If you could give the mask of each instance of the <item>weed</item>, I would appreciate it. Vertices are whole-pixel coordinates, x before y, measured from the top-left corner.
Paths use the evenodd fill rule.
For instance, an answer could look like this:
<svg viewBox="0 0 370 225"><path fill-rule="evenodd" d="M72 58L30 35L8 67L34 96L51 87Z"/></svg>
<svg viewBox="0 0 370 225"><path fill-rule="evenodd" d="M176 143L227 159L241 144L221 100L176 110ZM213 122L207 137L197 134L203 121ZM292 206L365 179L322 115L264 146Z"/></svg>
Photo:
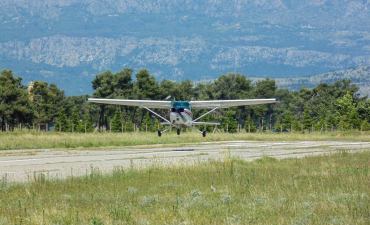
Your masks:
<svg viewBox="0 0 370 225"><path fill-rule="evenodd" d="M370 193L369 183L370 177L369 169L370 152L339 154L299 159L273 160L265 158L257 162L248 162L232 159L222 162L215 161L188 166L166 167L159 167L136 170L123 170L117 169L114 173L105 175L93 168L83 177L75 177L64 180L51 180L46 176L38 177L25 184L7 184L0 189L0 224L69 224L73 225L84 224L96 225L121 224L285 224L365 224L369 223Z"/></svg>

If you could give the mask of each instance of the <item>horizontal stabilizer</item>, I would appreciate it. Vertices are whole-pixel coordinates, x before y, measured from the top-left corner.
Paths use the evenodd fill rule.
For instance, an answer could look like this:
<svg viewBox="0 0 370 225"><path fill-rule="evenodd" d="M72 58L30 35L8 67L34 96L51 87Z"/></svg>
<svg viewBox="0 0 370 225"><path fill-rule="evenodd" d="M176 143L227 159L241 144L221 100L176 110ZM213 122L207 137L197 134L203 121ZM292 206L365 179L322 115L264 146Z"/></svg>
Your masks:
<svg viewBox="0 0 370 225"><path fill-rule="evenodd" d="M216 122L192 122L192 125L220 125L220 123Z"/></svg>

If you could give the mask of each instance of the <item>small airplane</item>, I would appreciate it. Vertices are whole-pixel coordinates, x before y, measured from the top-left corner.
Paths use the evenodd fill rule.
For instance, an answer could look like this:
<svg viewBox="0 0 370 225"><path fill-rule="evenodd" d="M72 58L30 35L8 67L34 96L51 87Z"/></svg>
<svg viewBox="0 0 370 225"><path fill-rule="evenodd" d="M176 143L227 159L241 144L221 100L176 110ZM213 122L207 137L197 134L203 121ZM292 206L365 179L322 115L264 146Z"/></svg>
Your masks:
<svg viewBox="0 0 370 225"><path fill-rule="evenodd" d="M223 108L242 106L277 103L275 98L267 99L253 99L231 100L217 100L195 101L175 101L177 100L169 101L145 100L114 99L89 98L88 102L94 103L105 104L121 105L128 106L136 106L147 110L164 121L160 124L164 125L168 125L177 129L177 134L180 135L181 129L183 127L191 127L197 125L218 125L221 123L215 122L200 122L199 120L205 116L213 112L218 109ZM169 120L162 116L158 113L152 110L153 108L160 109L170 109ZM195 119L194 119L191 111L193 109L208 109L210 110ZM162 131L158 129L158 136L160 137L163 133L167 131L167 129ZM201 132L203 137L207 136L205 130Z"/></svg>

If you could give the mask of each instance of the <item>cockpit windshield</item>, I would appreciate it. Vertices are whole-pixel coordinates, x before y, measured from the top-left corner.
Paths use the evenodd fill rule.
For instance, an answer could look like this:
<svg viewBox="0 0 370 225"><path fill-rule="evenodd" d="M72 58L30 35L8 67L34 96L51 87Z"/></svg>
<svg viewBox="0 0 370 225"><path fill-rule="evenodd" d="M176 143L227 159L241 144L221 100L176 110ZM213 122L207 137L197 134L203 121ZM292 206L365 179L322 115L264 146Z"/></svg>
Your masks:
<svg viewBox="0 0 370 225"><path fill-rule="evenodd" d="M186 101L175 101L173 102L172 103L172 108L179 109L190 109L190 103Z"/></svg>

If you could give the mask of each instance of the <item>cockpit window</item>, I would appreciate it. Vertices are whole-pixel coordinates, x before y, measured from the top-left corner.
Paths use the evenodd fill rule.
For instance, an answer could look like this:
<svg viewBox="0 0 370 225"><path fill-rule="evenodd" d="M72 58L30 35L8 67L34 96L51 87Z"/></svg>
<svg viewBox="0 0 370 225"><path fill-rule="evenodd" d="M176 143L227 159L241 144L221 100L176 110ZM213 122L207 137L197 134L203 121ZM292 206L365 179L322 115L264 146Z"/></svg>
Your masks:
<svg viewBox="0 0 370 225"><path fill-rule="evenodd" d="M173 102L172 103L172 108L175 108L177 110L182 109L182 110L186 109L190 109L190 103L186 101L175 101Z"/></svg>

